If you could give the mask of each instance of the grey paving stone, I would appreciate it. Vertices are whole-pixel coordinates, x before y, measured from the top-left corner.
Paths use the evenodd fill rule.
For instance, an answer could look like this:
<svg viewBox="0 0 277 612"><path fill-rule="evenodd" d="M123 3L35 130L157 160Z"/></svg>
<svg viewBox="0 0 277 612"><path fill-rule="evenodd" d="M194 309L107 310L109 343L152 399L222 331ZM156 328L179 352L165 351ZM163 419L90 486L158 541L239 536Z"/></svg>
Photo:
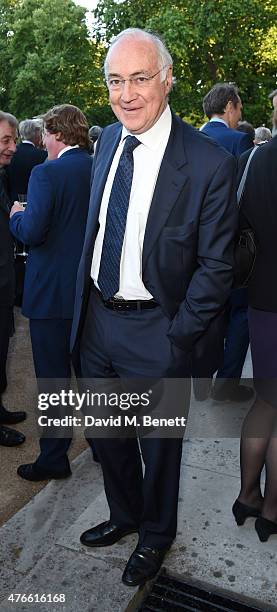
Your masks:
<svg viewBox="0 0 277 612"><path fill-rule="evenodd" d="M103 488L101 467L92 461L89 448L73 462L73 476L65 481L52 481L20 511L0 528L0 596L9 584L18 581L18 576L26 573L37 563L44 551L49 549L66 527L72 523L94 499Z"/></svg>
<svg viewBox="0 0 277 612"><path fill-rule="evenodd" d="M41 612L124 612L136 590L125 587L121 581L121 575L125 564L118 564L112 560L107 563L95 558L87 559L86 555L78 554L61 547L54 547L51 551L44 555L31 572L17 584L15 592L28 594L48 595L65 594L65 603L10 603L7 597L0 605L1 612L8 612L15 609L21 612L29 612L33 610Z"/></svg>
<svg viewBox="0 0 277 612"><path fill-rule="evenodd" d="M23 612L33 610L45 612L125 612L131 598L135 596L137 589L129 589L121 584L121 575L125 564L136 544L137 538L134 534L125 538L115 546L103 549L90 549L80 545L79 538L81 532L108 517L108 510L104 494L101 468L92 462L89 449L73 463L73 477L63 482L52 482L0 529L0 611L5 612L15 608ZM237 528L231 513L231 506L239 491L239 438L222 436L222 427L225 418L229 419L233 432L241 421L248 407L224 406L209 402L205 405L193 401L190 413L191 423L198 427L198 434L190 438L187 433L183 451L177 540L165 560L165 566L171 572L188 577L193 577L232 592L259 599L261 608L265 610L276 610L277 567L277 536L272 537L265 545L260 543L254 530L254 519L249 519L243 527ZM39 604L37 608L32 604L12 604L7 601L8 594L14 591L28 593L66 593L66 604Z"/></svg>
<svg viewBox="0 0 277 612"><path fill-rule="evenodd" d="M243 527L237 528L231 512L231 506L238 493L239 483L238 474L234 476L210 471L205 468L186 466L184 463L180 491L178 533L176 541L165 561L165 566L171 571L207 581L215 585L252 598L260 598L262 589L263 602L270 605L275 603L276 597L277 569L276 537L272 538L265 546L259 542L254 527L254 519L249 519ZM107 516L104 494L100 494L94 501L68 530L62 535L56 544L86 555L91 559L124 566L136 543L136 536L128 536L115 546L98 549L87 548L80 544L79 539L80 533L91 526L90 516L95 516L95 523L100 522Z"/></svg>

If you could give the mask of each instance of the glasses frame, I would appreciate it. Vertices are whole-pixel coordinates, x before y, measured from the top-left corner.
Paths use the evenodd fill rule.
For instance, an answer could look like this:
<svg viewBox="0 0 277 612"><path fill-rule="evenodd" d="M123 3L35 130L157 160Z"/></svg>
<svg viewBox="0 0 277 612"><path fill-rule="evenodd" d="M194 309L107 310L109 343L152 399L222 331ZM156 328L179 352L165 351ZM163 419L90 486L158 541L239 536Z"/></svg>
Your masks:
<svg viewBox="0 0 277 612"><path fill-rule="evenodd" d="M164 65L162 68L153 75L149 76L145 76L142 74L138 76L131 77L124 79L113 77L107 77L106 82L108 89L114 91L122 90L126 82L130 82L132 85L136 85L140 87L142 87L147 83L154 79L163 70L169 66L170 65ZM117 85L113 86L109 83L109 79L118 81ZM140 85L136 82L139 78L143 78L145 82L140 84Z"/></svg>

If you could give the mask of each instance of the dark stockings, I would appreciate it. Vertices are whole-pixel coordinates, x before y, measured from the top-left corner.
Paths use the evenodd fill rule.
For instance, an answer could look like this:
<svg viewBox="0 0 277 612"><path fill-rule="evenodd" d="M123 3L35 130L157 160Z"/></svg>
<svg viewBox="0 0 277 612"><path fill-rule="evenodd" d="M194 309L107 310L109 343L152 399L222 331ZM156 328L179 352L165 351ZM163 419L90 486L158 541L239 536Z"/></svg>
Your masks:
<svg viewBox="0 0 277 612"><path fill-rule="evenodd" d="M244 504L262 509L262 516L277 523L277 410L259 398L257 398L250 410L244 421L242 430L240 458L241 466L241 490L238 499ZM261 478L261 473L264 465L266 469L266 481L263 501L260 482Z"/></svg>

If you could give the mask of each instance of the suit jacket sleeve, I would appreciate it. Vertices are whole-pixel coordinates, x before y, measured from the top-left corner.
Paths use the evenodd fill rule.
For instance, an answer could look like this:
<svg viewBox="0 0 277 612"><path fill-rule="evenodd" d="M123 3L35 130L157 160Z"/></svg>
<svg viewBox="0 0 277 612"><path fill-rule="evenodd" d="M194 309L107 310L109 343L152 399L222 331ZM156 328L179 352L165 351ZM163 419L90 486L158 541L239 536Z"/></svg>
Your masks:
<svg viewBox="0 0 277 612"><path fill-rule="evenodd" d="M10 221L10 227L11 231L16 238L25 244L31 246L42 244L45 240L51 224L51 220L54 208L55 200L52 190L52 188L45 165L35 166L32 172L30 179L27 198L28 202L24 212L19 212L14 214Z"/></svg>
<svg viewBox="0 0 277 612"><path fill-rule="evenodd" d="M238 157L239 156L246 151L247 151L251 148L253 148L253 142L250 135L246 133L244 133L239 143L238 153Z"/></svg>
<svg viewBox="0 0 277 612"><path fill-rule="evenodd" d="M208 327L211 321L224 306L230 294L233 278L232 268L233 262L233 241L237 225L236 194L236 160L229 155L221 164L210 183L204 199L200 216L197 253L197 265L190 282L186 296L172 322L168 335L172 341L183 349L190 351L194 344Z"/></svg>

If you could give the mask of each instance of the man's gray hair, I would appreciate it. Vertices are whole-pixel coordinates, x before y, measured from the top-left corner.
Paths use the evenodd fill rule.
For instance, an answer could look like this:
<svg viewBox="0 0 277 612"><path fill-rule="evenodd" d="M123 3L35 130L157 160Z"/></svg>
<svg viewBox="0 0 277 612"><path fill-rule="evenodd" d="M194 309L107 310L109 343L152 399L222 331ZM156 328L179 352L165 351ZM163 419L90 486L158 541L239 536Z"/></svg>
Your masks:
<svg viewBox="0 0 277 612"><path fill-rule="evenodd" d="M36 139L37 133L37 132L42 131L42 121L38 119L39 120L33 119L28 119L21 121L19 124L19 132L21 140L29 140L32 142Z"/></svg>
<svg viewBox="0 0 277 612"><path fill-rule="evenodd" d="M263 143L270 140L272 137L271 130L263 126L260 126L255 129L255 137L254 141L256 145L257 144Z"/></svg>
<svg viewBox="0 0 277 612"><path fill-rule="evenodd" d="M107 79L108 73L108 67L109 57L111 52L116 43L124 37L129 37L145 39L146 41L151 42L155 45L156 50L158 59L158 65L161 71L161 81L164 81L166 77L166 68L172 65L173 61L171 56L165 44L160 36L154 33L138 28L127 28L121 32L115 37L112 40L105 60L104 67L105 78Z"/></svg>
<svg viewBox="0 0 277 612"><path fill-rule="evenodd" d="M17 130L18 128L18 122L15 116L11 114L0 110L0 123L4 121L6 121L9 125Z"/></svg>

